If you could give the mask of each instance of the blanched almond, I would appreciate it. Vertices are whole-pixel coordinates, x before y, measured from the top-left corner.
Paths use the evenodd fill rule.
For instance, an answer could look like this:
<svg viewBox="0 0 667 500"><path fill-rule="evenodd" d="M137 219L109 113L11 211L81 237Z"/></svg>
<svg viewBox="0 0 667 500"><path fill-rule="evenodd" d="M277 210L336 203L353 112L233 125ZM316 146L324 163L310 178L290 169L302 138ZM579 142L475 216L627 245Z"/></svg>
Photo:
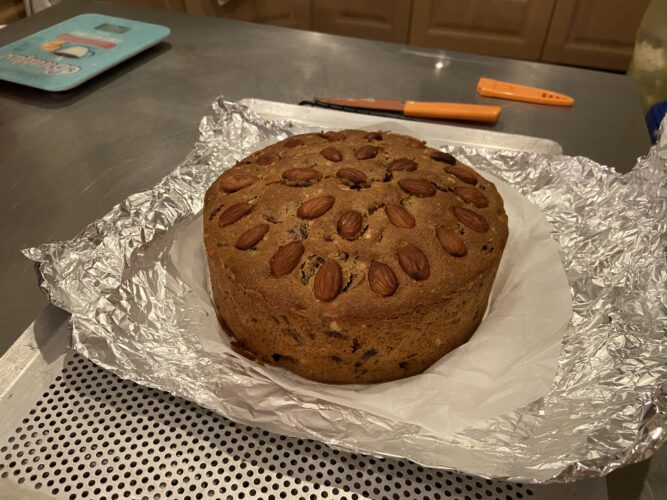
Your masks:
<svg viewBox="0 0 667 500"><path fill-rule="evenodd" d="M378 153L378 147L371 145L365 145L360 147L355 150L355 155L356 159L361 160L365 160L374 158Z"/></svg>
<svg viewBox="0 0 667 500"><path fill-rule="evenodd" d="M455 217L464 225L477 232L482 233L487 232L489 228L487 220L481 215L471 210L461 207L454 207L453 210Z"/></svg>
<svg viewBox="0 0 667 500"><path fill-rule="evenodd" d="M265 166L265 165L269 165L276 162L279 158L280 157L276 154L272 153L266 153L262 154L256 158L255 163Z"/></svg>
<svg viewBox="0 0 667 500"><path fill-rule="evenodd" d="M249 174L236 171L228 171L221 176L220 181L220 185L225 192L235 192L253 184L259 180L257 177Z"/></svg>
<svg viewBox="0 0 667 500"><path fill-rule="evenodd" d="M459 165L448 165L445 167L445 171L450 174L455 176L465 183L473 185L477 183L477 175L469 168Z"/></svg>
<svg viewBox="0 0 667 500"><path fill-rule="evenodd" d="M342 271L339 264L334 260L327 260L319 269L314 280L313 291L316 298L324 302L328 302L336 298L340 292L342 287Z"/></svg>
<svg viewBox="0 0 667 500"><path fill-rule="evenodd" d="M285 183L290 186L294 186L303 187L311 185L320 180L321 174L315 169L308 167L303 167L299 168L294 168L286 170L282 173L282 177Z"/></svg>
<svg viewBox="0 0 667 500"><path fill-rule="evenodd" d="M271 259L270 264L272 274L276 277L281 277L290 274L298 264L305 249L302 243L297 241L293 241L283 246L278 249Z"/></svg>
<svg viewBox="0 0 667 500"><path fill-rule="evenodd" d="M383 138L382 134L380 132L374 131L376 132L369 132L365 135L365 139L369 141L373 141L373 140L377 141L381 141Z"/></svg>
<svg viewBox="0 0 667 500"><path fill-rule="evenodd" d="M404 178L399 181L399 185L404 192L420 197L433 197L436 193L436 188L433 183L424 179L412 178Z"/></svg>
<svg viewBox="0 0 667 500"><path fill-rule="evenodd" d="M360 232L363 226L363 217L358 211L350 210L343 213L339 218L337 224L337 230L339 235L344 238L350 240L355 239Z"/></svg>
<svg viewBox="0 0 667 500"><path fill-rule="evenodd" d="M321 155L328 160L335 162L339 162L342 161L343 157L342 153L337 149L332 147L328 147L320 151Z"/></svg>
<svg viewBox="0 0 667 500"><path fill-rule="evenodd" d="M411 172L417 169L417 163L411 159L405 158L401 158L395 160L390 164L388 168L390 172L402 171L406 171Z"/></svg>
<svg viewBox="0 0 667 500"><path fill-rule="evenodd" d="M354 168L345 167L340 169L336 174L337 177L347 185L353 187L366 187L369 185L366 174L362 171Z"/></svg>
<svg viewBox="0 0 667 500"><path fill-rule="evenodd" d="M416 222L414 216L404 208L402 206L395 204L387 204L385 207L385 212L388 218L393 225L400 228L410 229L414 227Z"/></svg>
<svg viewBox="0 0 667 500"><path fill-rule="evenodd" d="M397 252L399 263L406 274L416 281L420 281L428 279L430 275L430 266L427 258L421 250L413 245L410 244L399 247Z"/></svg>
<svg viewBox="0 0 667 500"><path fill-rule="evenodd" d="M301 139L295 138L291 138L286 140L283 144L284 146L288 148L292 148L300 146L302 146L305 144Z"/></svg>
<svg viewBox="0 0 667 500"><path fill-rule="evenodd" d="M335 199L333 196L327 195L322 195L307 200L303 202L297 211L297 216L302 219L313 219L321 216L329 210L333 206Z"/></svg>
<svg viewBox="0 0 667 500"><path fill-rule="evenodd" d="M442 247L446 251L451 255L457 257L462 257L467 254L467 250L464 240L452 231L448 230L441 226L437 226L436 229L436 236Z"/></svg>
<svg viewBox="0 0 667 500"><path fill-rule="evenodd" d="M235 222L247 214L252 211L252 206L247 203L244 202L233 205L224 210L220 215L218 219L218 226L223 227L229 225Z"/></svg>
<svg viewBox="0 0 667 500"><path fill-rule="evenodd" d="M455 192L464 202L473 204L478 208L486 208L489 204L488 198L482 192L482 191L474 187L466 185L455 186Z"/></svg>
<svg viewBox="0 0 667 500"><path fill-rule="evenodd" d="M456 160L454 156L448 153L443 152L439 151L433 151L430 156L433 160L445 163L452 165L456 165Z"/></svg>
<svg viewBox="0 0 667 500"><path fill-rule="evenodd" d="M373 261L370 266L368 274L369 285L373 291L384 297L390 296L394 294L398 285L396 277L394 273L389 266L381 262Z"/></svg>
<svg viewBox="0 0 667 500"><path fill-rule="evenodd" d="M260 224L249 229L241 234L237 239L235 245L237 249L244 250L254 247L257 243L263 239L264 235L268 232L269 228L269 224Z"/></svg>

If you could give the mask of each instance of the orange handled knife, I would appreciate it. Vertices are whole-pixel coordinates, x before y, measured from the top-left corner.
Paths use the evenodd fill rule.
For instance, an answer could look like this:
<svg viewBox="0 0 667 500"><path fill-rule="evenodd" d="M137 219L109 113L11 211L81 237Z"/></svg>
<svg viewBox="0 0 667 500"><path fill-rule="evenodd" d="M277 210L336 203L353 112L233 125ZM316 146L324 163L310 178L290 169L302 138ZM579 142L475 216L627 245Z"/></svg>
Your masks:
<svg viewBox="0 0 667 500"><path fill-rule="evenodd" d="M458 120L474 121L488 123L494 123L498 120L501 110L500 106L440 102L401 101L366 98L359 99L347 98L314 98L318 102L347 107L398 112L406 116L415 117Z"/></svg>

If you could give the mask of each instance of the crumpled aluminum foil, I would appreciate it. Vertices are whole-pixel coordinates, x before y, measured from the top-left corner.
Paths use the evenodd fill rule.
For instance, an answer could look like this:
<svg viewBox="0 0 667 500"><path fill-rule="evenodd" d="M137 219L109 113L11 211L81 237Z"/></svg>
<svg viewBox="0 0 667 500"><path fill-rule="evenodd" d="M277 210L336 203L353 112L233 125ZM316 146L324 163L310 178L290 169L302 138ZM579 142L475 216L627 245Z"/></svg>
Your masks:
<svg viewBox="0 0 667 500"><path fill-rule="evenodd" d="M70 241L47 244L23 251L27 257L38 262L44 288L53 304L72 313L73 348L96 363L131 380L177 394L241 422L261 426L267 430L322 441L338 448L389 456L407 456L426 466L455 469L484 477L543 483L601 476L621 466L649 457L665 439L667 403L667 261L667 133L628 174L621 175L586 158L459 148L449 150L480 169L504 179L541 208L554 228L553 237L561 243L563 261L573 293L573 316L563 342L558 373L548 394L526 407L459 432L444 441L409 425L393 423L363 412L287 393L270 381L260 379L231 356L215 356L203 351L190 327L199 320L183 303L188 289L166 264L166 256L185 220L201 210L204 191L220 172L257 148L260 143L282 139L296 129L288 122L267 122L240 105L217 100L213 114L201 120L200 139L182 164L153 189L132 195ZM269 398L276 412L267 412L252 403Z"/></svg>

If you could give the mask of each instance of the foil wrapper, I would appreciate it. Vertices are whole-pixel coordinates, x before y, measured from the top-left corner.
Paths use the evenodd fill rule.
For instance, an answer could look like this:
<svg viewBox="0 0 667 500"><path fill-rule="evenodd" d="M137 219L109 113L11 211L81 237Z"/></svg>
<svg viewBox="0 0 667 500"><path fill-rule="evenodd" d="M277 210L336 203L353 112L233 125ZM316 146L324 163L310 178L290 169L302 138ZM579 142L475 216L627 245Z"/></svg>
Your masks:
<svg viewBox="0 0 667 500"><path fill-rule="evenodd" d="M298 127L288 122L265 121L244 106L217 99L212 114L201 121L199 141L183 163L154 188L129 197L73 239L24 250L25 255L39 264L42 286L53 304L71 313L73 348L94 362L126 378L179 395L240 422L257 425L271 431L321 441L340 449L401 458L411 449L410 458L426 466L455 469L483 477L537 483L568 481L604 475L619 467L650 457L665 439L667 403L667 261L667 133L625 176L585 158L455 147L448 150L485 172L503 179L541 208L554 229L552 235L562 248L562 258L573 296L573 315L565 333L556 377L547 395L527 406L456 432L445 440L408 424L392 422L369 413L286 392L270 380L259 378L236 358L205 352L189 325L199 324L198 311L187 306L188 287L168 266L166 256L186 221L202 209L204 191L223 170L259 147L297 132ZM269 399L275 412L266 412L251 402Z"/></svg>

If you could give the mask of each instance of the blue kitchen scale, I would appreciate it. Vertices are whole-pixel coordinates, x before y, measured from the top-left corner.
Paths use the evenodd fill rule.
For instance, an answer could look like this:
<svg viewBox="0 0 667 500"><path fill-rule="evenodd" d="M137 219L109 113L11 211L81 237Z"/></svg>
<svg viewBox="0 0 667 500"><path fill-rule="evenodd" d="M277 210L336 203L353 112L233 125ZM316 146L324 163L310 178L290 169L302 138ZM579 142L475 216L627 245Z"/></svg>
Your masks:
<svg viewBox="0 0 667 500"><path fill-rule="evenodd" d="M49 91L64 91L75 87L123 61L160 42L171 33L168 27L98 14L82 14L0 48L0 79Z"/></svg>

